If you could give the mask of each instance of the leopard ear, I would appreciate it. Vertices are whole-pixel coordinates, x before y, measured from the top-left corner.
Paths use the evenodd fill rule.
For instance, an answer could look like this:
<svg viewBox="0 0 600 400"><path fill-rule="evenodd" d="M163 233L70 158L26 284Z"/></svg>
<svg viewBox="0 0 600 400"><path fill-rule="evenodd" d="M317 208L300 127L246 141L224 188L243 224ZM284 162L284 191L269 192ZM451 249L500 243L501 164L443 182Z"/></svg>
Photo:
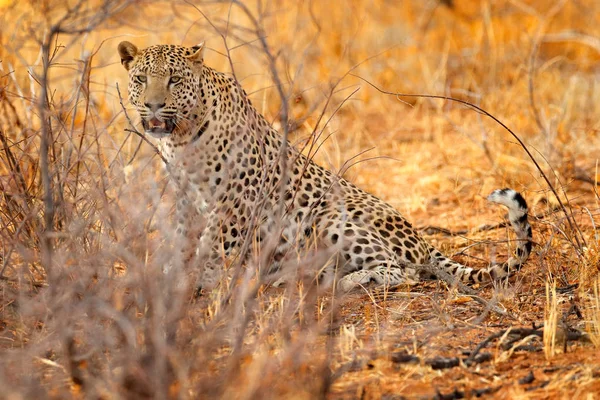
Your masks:
<svg viewBox="0 0 600 400"><path fill-rule="evenodd" d="M136 55L138 54L138 50L136 46L131 43L127 41L124 41L118 44L118 51L120 56L122 65L124 66L126 70L130 70L131 63Z"/></svg>
<svg viewBox="0 0 600 400"><path fill-rule="evenodd" d="M203 42L202 42L199 44L191 47L192 54L188 55L187 58L194 63L203 64L204 54L205 43Z"/></svg>

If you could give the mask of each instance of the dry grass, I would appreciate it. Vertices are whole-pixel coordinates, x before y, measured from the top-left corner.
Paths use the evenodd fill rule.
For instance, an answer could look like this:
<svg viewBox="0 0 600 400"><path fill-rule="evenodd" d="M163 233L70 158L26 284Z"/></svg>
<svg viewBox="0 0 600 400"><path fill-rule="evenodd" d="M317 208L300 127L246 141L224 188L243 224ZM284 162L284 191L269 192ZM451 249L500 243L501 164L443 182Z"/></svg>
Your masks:
<svg viewBox="0 0 600 400"><path fill-rule="evenodd" d="M600 392L598 262L598 177L600 90L597 79L600 56L600 5L591 0L553 1L416 1L348 0L343 6L321 1L245 2L258 25L231 2L70 1L68 3L0 1L0 243L0 397L7 398L180 398L328 398L430 397L459 390L469 397L486 387L498 398L585 397ZM483 289L480 295L515 318L501 316L440 283L427 283L384 293L357 293L338 301L302 282L280 290L263 286L252 269L228 260L239 279L198 300L189 293L196 271L184 265L180 274L162 275L162 266L171 259L171 207L173 194L159 157L128 128L116 87L125 93L127 75L120 65L115 46L124 38L142 46L158 43L208 44L207 64L235 74L260 110L277 126L289 126L292 143L322 142L315 159L395 206L417 226L435 226L468 232L457 236L428 235L433 244L462 262L478 266L507 252L507 230L479 231L474 228L500 220L501 212L490 209L484 198L493 188L511 186L530 200L536 246L532 259L514 280ZM511 342L509 334L493 343L491 362L437 371L424 361L440 356L456 358L501 328L542 323L546 319L562 329L588 329L590 342L568 342L566 353L555 353L557 329L546 326L543 344L534 335ZM494 121L454 101L382 95L363 80L391 92L444 95L471 102L493 114L519 135L558 195L557 199L521 146ZM565 306L556 291L575 282L580 286ZM420 362L405 365L393 357L397 353L419 356ZM251 267L264 262L254 245ZM536 379L531 383L517 383L531 371ZM551 282L553 296L546 301L546 282Z"/></svg>

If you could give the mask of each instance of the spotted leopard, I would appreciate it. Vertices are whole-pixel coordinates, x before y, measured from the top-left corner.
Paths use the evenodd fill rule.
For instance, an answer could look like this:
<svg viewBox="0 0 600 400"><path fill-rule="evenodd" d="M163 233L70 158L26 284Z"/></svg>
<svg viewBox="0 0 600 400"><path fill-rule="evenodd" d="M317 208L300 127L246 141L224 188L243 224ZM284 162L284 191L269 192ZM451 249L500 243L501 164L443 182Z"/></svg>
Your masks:
<svg viewBox="0 0 600 400"><path fill-rule="evenodd" d="M477 283L508 276L518 270L529 257L532 247L532 232L527 217L527 204L520 194L510 189L495 190L487 199L508 207L510 221L518 239L515 253L506 262L475 270L450 259L424 240L415 228L393 207L317 164L286 143L287 169L283 171L280 156L284 142L282 137L253 106L245 92L234 78L206 66L203 55L204 45L185 47L174 45L156 45L141 50L126 40L117 46L120 58L129 75L129 100L139 113L145 134L156 142L178 188L176 211L178 240L184 262L202 263L201 285L206 288L214 287L219 280L224 258L237 254L251 227L259 243L277 238L267 270L276 272L285 262L312 248L327 250L333 255L321 270L333 272L338 288L344 291L372 282L378 285L392 285L420 279L423 274L419 266L432 265L465 283Z"/></svg>

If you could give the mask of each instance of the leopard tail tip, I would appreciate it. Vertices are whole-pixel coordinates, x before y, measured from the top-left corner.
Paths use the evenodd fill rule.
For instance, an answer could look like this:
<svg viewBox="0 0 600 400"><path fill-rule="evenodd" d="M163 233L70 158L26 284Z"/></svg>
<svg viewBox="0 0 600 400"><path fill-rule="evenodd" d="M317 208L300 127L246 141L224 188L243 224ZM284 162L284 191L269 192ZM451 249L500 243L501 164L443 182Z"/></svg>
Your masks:
<svg viewBox="0 0 600 400"><path fill-rule="evenodd" d="M503 205L509 209L509 211L521 213L527 213L528 209L528 206L526 201L520 193L512 189L508 188L494 190L487 198L487 200L495 203Z"/></svg>

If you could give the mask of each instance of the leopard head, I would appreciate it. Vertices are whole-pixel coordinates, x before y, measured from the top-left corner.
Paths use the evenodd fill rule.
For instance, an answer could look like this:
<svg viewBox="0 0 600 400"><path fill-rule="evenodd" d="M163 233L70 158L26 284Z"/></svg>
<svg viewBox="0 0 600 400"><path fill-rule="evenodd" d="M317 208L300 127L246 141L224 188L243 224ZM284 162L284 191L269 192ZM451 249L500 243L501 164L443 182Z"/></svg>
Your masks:
<svg viewBox="0 0 600 400"><path fill-rule="evenodd" d="M191 47L185 47L173 45L157 45L140 50L134 45L126 40L117 45L122 64L128 72L129 76L128 90L130 103L135 107L139 114L146 135L157 138L181 135L188 133L196 118L203 113L203 104L200 100L201 85L204 62L203 57L204 43Z"/></svg>

